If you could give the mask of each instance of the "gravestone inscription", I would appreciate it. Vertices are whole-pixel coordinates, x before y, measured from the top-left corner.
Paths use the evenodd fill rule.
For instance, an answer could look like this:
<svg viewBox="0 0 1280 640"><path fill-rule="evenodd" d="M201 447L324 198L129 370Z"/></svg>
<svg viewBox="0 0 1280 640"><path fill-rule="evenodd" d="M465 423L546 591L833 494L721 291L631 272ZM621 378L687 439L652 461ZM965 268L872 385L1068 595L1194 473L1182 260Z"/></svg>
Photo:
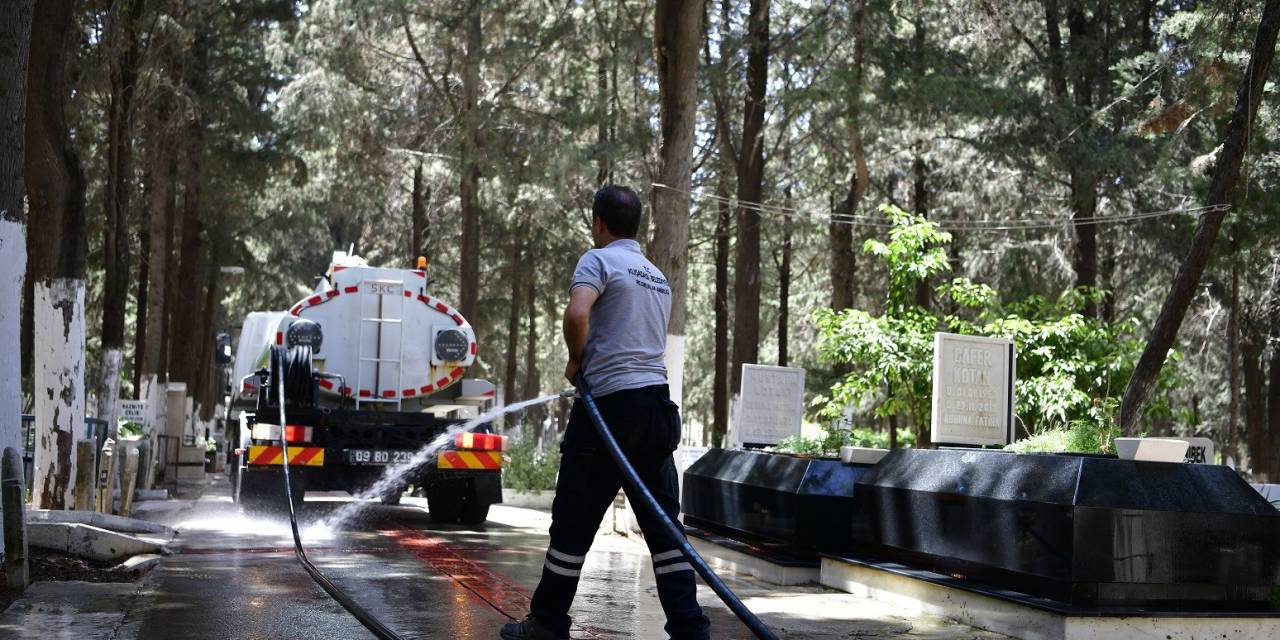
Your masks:
<svg viewBox="0 0 1280 640"><path fill-rule="evenodd" d="M1012 419L1015 353L1013 341L1002 339L944 333L935 333L931 429L933 442L984 446L1008 444L1012 439Z"/></svg>
<svg viewBox="0 0 1280 640"><path fill-rule="evenodd" d="M803 412L803 401L805 369L763 365L743 364L740 395L734 408L734 442L740 446L763 446L773 445L788 437L800 435Z"/></svg>

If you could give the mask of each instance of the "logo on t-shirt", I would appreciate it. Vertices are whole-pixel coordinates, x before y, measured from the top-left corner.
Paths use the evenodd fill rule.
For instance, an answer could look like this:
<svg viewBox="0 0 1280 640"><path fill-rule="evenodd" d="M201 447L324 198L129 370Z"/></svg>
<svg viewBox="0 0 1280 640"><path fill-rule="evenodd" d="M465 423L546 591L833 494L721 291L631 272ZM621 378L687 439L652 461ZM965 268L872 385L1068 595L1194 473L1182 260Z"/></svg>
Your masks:
<svg viewBox="0 0 1280 640"><path fill-rule="evenodd" d="M668 284L666 279L652 273L647 266L641 269L629 268L626 271L635 278L635 283L639 286L652 290L664 295L670 295L670 291L666 285Z"/></svg>

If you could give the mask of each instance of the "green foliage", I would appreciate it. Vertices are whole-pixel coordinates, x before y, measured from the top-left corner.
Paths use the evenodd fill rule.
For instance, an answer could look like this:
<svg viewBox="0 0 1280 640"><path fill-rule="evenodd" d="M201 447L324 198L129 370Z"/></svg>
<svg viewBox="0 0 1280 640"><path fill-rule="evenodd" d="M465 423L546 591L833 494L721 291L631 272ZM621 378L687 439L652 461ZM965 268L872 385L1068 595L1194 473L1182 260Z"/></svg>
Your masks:
<svg viewBox="0 0 1280 640"><path fill-rule="evenodd" d="M1115 413L1119 402L1113 398L1109 398L1104 401L1095 401L1089 410L1086 418L1073 421L1067 428L1056 427L1041 431L1032 436L1009 445L1006 449L1020 453L1037 452L1114 453L1114 439L1122 434L1115 420Z"/></svg>
<svg viewBox="0 0 1280 640"><path fill-rule="evenodd" d="M531 429L525 426L522 430L522 437L508 449L508 458L503 469L503 485L522 493L540 494L543 490L553 490L556 484L560 461L560 453L558 447L546 446L540 454L537 450L535 441Z"/></svg>
<svg viewBox="0 0 1280 640"><path fill-rule="evenodd" d="M135 422L121 422L118 429L118 439L139 439L145 434L143 425Z"/></svg>
<svg viewBox="0 0 1280 640"><path fill-rule="evenodd" d="M1083 315L1086 303L1103 301L1105 293L1096 289L1070 289L1053 303L1037 295L1003 305L994 289L959 277L938 287L939 307L953 306L955 313L943 314L914 304L916 284L949 270L944 247L951 239L935 223L892 207L881 207L893 225L888 241L868 240L863 249L887 263L890 285L882 316L855 309L816 312L820 354L829 361L852 366L853 371L834 386L819 415L834 420L851 404L881 416L908 414L919 424L927 424L931 403L933 332L942 331L1013 339L1017 352L1016 413L1026 434L1043 434L1026 449L1052 448L1075 451L1108 451L1114 434L1112 419L1120 393L1142 351L1141 328L1134 318L1111 323ZM1149 417L1169 414L1166 394L1157 392ZM1178 384L1177 374L1166 367L1158 389L1165 392Z"/></svg>
<svg viewBox="0 0 1280 640"><path fill-rule="evenodd" d="M889 433L868 428L856 428L850 429L824 428L822 438L800 436L792 436L784 439L769 449L775 452L814 457L837 457L841 446L849 446L875 448L889 448ZM914 434L911 430L898 428L898 446L914 446Z"/></svg>

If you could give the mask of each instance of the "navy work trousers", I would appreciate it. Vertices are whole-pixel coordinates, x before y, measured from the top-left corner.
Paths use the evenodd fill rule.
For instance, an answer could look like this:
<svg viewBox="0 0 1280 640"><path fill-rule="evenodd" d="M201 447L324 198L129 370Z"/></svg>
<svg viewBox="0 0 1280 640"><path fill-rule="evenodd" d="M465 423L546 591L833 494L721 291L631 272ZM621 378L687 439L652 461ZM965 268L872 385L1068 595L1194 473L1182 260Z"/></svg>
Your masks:
<svg viewBox="0 0 1280 640"><path fill-rule="evenodd" d="M531 613L546 627L567 638L571 622L568 612L576 591L582 566L603 517L623 484L621 473L599 439L583 401L576 400L561 447L562 458L552 510L550 540L541 580L531 601ZM680 509L676 471L673 457L681 432L678 408L670 399L667 384L615 392L595 399L603 418L644 483L676 525ZM675 640L708 640L709 624L696 600L696 574L679 549L678 544L642 506L635 511L651 555L659 599L668 620L665 630ZM628 496L637 503L639 496Z"/></svg>

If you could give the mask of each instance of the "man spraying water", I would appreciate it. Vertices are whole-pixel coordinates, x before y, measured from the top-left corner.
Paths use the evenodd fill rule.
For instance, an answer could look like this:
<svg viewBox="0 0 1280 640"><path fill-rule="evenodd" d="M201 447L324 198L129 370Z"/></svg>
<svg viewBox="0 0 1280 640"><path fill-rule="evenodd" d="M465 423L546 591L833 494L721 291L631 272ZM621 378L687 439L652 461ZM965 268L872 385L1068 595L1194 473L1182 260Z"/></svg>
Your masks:
<svg viewBox="0 0 1280 640"><path fill-rule="evenodd" d="M564 374L572 385L583 371L600 411L626 455L670 519L675 520L679 513L678 483L673 457L682 430L677 406L670 400L663 357L672 296L664 275L643 256L637 237L642 202L630 188L608 185L595 193L592 211L592 235L595 248L585 253L576 266L562 328L570 357ZM620 471L606 453L581 400L574 403L561 447L562 457L543 572L526 619L505 624L500 633L504 640L556 640L569 638L570 608L586 556L603 517L623 483ZM696 601L696 573L681 553L678 542L645 511L636 513L651 554L659 598L668 621L665 629L674 640L708 640L710 624Z"/></svg>

